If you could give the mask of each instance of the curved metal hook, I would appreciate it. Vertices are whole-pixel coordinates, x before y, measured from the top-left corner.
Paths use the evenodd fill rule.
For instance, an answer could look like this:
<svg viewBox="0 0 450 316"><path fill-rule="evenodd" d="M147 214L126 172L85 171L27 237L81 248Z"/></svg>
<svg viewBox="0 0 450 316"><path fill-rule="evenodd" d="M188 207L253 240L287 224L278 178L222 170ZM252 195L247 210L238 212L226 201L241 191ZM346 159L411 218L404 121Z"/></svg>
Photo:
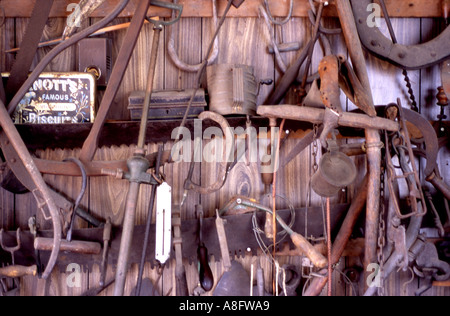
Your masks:
<svg viewBox="0 0 450 316"><path fill-rule="evenodd" d="M182 61L179 57L175 49L175 42L172 29L169 30L168 52L169 56L177 67L182 70L188 72L196 72L200 70L203 65L202 63L194 65L190 65ZM219 51L219 47L218 38L216 38L214 44L214 48L211 54L208 59L208 65L214 63L218 56ZM213 9L213 19L216 29L218 25L218 15L217 0L211 0ZM174 0L173 4L177 4L178 0Z"/></svg>
<svg viewBox="0 0 450 316"><path fill-rule="evenodd" d="M278 25L283 25L287 23L292 18L294 1L292 0L290 0L290 4L288 16L283 20L282 21L278 21L274 19L270 11L270 6L269 8L268 0L264 0L264 2L266 10L268 17L273 24Z"/></svg>
<svg viewBox="0 0 450 316"><path fill-rule="evenodd" d="M221 189L226 181L228 170L229 170L228 165L233 153L234 132L232 130L227 120L221 115L214 112L206 111L200 114L198 118L202 120L209 119L217 123L221 128L225 136L223 155L221 165L220 163L219 176L214 184L203 187L192 182L191 178L192 176L194 161L191 162L191 165L188 178L186 179L185 186L185 190L192 190L200 194L205 195L213 193Z"/></svg>

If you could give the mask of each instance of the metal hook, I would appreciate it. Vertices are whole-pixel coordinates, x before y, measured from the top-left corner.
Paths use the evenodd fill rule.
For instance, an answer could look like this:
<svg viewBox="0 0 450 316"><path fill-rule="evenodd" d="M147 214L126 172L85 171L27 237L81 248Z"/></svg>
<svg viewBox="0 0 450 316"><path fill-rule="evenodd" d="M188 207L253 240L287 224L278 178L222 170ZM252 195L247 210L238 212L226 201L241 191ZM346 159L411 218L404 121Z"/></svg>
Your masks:
<svg viewBox="0 0 450 316"><path fill-rule="evenodd" d="M201 69L203 65L202 63L194 65L190 65L182 61L179 57L175 49L175 42L172 29L169 29L168 53L174 64L180 69L187 72L197 72ZM214 49L208 59L208 65L214 63L218 56L219 48L219 43L217 37L214 42ZM216 29L218 25L218 15L217 0L212 0L213 15L213 19ZM174 0L173 4L176 4L178 0Z"/></svg>
<svg viewBox="0 0 450 316"><path fill-rule="evenodd" d="M276 25L281 25L279 26L286 24L292 18L294 1L292 0L290 0L290 6L288 15L284 20L280 21L276 21L273 17L270 11L270 6L269 8L268 0L264 0L264 2L267 14L269 19L272 23Z"/></svg>

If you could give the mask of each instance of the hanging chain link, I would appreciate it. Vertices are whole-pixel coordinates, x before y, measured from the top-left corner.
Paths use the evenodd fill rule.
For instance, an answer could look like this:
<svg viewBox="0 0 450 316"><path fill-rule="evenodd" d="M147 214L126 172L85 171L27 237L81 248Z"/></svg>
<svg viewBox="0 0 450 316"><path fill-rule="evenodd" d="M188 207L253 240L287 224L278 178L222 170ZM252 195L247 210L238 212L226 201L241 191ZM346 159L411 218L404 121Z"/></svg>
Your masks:
<svg viewBox="0 0 450 316"><path fill-rule="evenodd" d="M313 150L312 154L313 158L313 164L312 168L313 170L313 174L314 174L318 171L319 167L318 163L317 162L317 157L319 149L318 140L319 125L318 124L314 124L313 131L314 131L313 140Z"/></svg>
<svg viewBox="0 0 450 316"><path fill-rule="evenodd" d="M378 289L378 296L385 296L384 279L383 275L384 271L384 262L385 260L383 251L386 244L386 234L385 211L385 168L384 163L381 167L380 184L380 211L378 239L378 243L377 257L379 266L379 270L378 272L380 276L380 283Z"/></svg>

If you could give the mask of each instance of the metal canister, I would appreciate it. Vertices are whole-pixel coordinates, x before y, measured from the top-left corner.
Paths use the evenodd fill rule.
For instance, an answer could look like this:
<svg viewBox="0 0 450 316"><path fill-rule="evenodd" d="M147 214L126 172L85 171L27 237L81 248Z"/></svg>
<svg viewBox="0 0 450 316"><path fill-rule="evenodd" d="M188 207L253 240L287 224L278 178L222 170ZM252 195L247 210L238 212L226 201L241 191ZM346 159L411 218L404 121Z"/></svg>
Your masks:
<svg viewBox="0 0 450 316"><path fill-rule="evenodd" d="M251 66L236 64L219 64L210 66L207 69L208 90L210 98L210 110L223 115L256 115L256 103L258 87L254 74L254 70Z"/></svg>

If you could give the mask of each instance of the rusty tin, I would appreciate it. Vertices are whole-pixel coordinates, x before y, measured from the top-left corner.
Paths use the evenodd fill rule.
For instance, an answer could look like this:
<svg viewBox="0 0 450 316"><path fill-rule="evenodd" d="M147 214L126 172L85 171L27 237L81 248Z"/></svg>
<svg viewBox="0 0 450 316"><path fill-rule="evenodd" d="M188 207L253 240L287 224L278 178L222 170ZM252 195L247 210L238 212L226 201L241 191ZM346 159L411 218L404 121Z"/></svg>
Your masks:
<svg viewBox="0 0 450 316"><path fill-rule="evenodd" d="M28 92L18 105L13 115L13 119L16 124L54 124L77 123L93 123L95 116L95 103L96 85L95 78L92 74L75 72L53 73L42 73L38 79L33 84Z"/></svg>

